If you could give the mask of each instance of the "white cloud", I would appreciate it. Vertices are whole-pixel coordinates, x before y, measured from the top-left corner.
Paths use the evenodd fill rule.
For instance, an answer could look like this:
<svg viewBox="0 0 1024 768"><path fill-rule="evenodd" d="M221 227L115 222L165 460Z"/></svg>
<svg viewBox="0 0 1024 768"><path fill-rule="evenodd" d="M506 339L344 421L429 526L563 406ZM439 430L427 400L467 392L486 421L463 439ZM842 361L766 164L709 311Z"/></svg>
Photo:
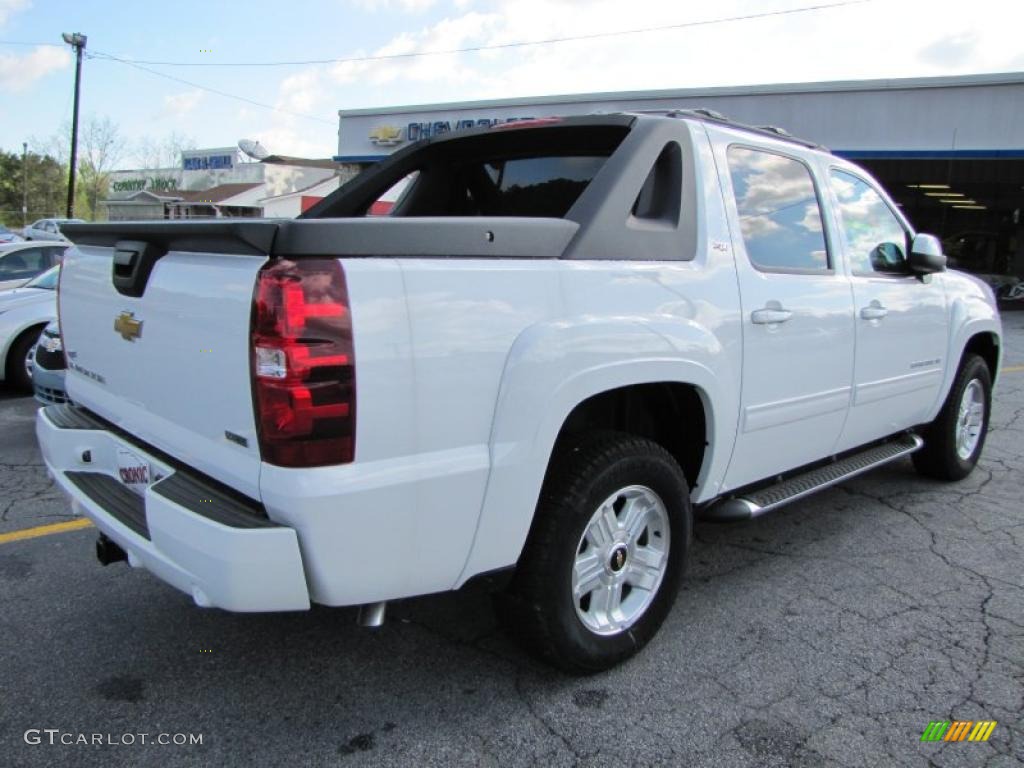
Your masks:
<svg viewBox="0 0 1024 768"><path fill-rule="evenodd" d="M281 84L279 90L279 97L275 106L292 112L309 113L315 108L323 89L320 83L321 74L319 69L308 69L286 78Z"/></svg>
<svg viewBox="0 0 1024 768"><path fill-rule="evenodd" d="M205 94L200 90L194 88L192 90L176 94L164 96L163 101L165 110L175 117L185 117L194 111L199 106Z"/></svg>
<svg viewBox="0 0 1024 768"><path fill-rule="evenodd" d="M24 91L41 78L54 71L62 69L70 64L72 58L69 51L61 48L40 46L26 55L0 54L0 90Z"/></svg>
<svg viewBox="0 0 1024 768"><path fill-rule="evenodd" d="M955 68L974 58L978 42L978 36L976 32L968 31L944 37L929 44L922 48L919 55L922 60L939 67L946 68Z"/></svg>
<svg viewBox="0 0 1024 768"><path fill-rule="evenodd" d="M0 25L4 24L11 15L27 8L30 6L29 0L0 0Z"/></svg>
<svg viewBox="0 0 1024 768"><path fill-rule="evenodd" d="M643 2L624 6L621 0L475 0L453 0L446 19L418 28L414 21L395 16L395 36L372 52L378 54L515 44L525 41L592 35L594 39L384 61L343 63L328 66L335 105L365 106L568 93L847 79L904 77L1012 69L1020 54L1019 25L1003 23L1007 6L1000 0L925 5L915 0L894 0L716 24L702 22L800 7L798 0L721 0L711 3ZM607 32L685 24L700 26L604 37ZM358 0L364 7L391 8L423 0ZM358 105L345 98L350 85L367 87ZM907 44L907 30L913 30L914 44ZM386 83L388 89L371 89Z"/></svg>
<svg viewBox="0 0 1024 768"><path fill-rule="evenodd" d="M925 4L917 0L878 0L860 5L742 21L542 45L513 46L484 51L310 66L281 79L275 104L282 109L333 119L337 109L557 94L847 79L890 78L1008 70L1023 67L1018 25L1006 23L1006 4L1000 0ZM428 0L349 0L348 6L390 13L380 37L370 35L361 50L341 49L334 55L351 57L393 55L515 43L698 22L800 7L800 0L719 0L715 3L683 3L653 0L625 5L619 0ZM275 142L273 151L322 155L334 148L323 146L324 129L279 112L246 131ZM404 12L431 9L430 20ZM310 146L314 132L321 140Z"/></svg>

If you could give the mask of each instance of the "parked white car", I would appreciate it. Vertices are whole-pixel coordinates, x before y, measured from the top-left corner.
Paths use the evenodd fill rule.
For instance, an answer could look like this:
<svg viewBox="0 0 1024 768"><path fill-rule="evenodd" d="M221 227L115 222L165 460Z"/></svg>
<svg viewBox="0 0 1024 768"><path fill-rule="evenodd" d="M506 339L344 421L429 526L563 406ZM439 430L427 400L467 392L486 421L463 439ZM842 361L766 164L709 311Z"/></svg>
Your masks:
<svg viewBox="0 0 1024 768"><path fill-rule="evenodd" d="M67 241L67 239L62 233L60 228L63 224L70 223L83 223L82 219L52 218L47 219L40 219L25 228L23 237L27 240L52 240Z"/></svg>
<svg viewBox="0 0 1024 768"><path fill-rule="evenodd" d="M20 287L61 262L64 253L70 244L21 242L12 244L0 245L0 291Z"/></svg>
<svg viewBox="0 0 1024 768"><path fill-rule="evenodd" d="M498 603L504 624L540 656L572 671L602 670L632 655L653 636L674 604L691 551L693 519L747 520L874 467L909 456L924 476L953 481L971 473L983 448L1002 349L1000 321L991 289L970 276L947 270L938 239L916 231L868 172L812 143L696 111L544 119L441 135L403 149L357 177L295 220L87 224L71 226L60 297L68 395L78 406L45 406L36 420L42 455L56 482L98 527L100 562L128 559L190 595L198 605L241 611L300 610L312 604L363 606L364 623L380 623L385 601L504 580ZM387 189L419 172L385 216L368 217Z"/></svg>
<svg viewBox="0 0 1024 768"><path fill-rule="evenodd" d="M55 266L21 287L0 293L0 380L21 391L31 392L34 347L42 331L57 315L57 289L60 267Z"/></svg>

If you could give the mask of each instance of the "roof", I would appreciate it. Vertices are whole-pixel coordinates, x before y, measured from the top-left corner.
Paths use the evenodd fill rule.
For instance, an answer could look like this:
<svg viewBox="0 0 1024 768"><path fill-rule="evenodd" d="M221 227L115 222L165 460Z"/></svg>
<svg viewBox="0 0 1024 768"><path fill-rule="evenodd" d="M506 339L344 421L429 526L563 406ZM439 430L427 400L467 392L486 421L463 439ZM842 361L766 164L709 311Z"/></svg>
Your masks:
<svg viewBox="0 0 1024 768"><path fill-rule="evenodd" d="M4 253L28 248L49 247L68 247L71 243L61 240L32 240L10 243L0 243L0 253Z"/></svg>
<svg viewBox="0 0 1024 768"><path fill-rule="evenodd" d="M302 188L289 192L278 195L270 195L260 199L261 201L278 200L284 199L309 193L318 187L332 185L336 188L340 185L340 177L336 174L334 175L314 182Z"/></svg>
<svg viewBox="0 0 1024 768"><path fill-rule="evenodd" d="M204 190L184 190L175 192L184 203L218 203L263 185L263 181L254 183L231 183L223 184Z"/></svg>
<svg viewBox="0 0 1024 768"><path fill-rule="evenodd" d="M422 111L436 112L449 110L520 106L531 106L598 101L622 101L668 99L685 99L726 96L839 92L846 91L869 91L1002 85L1024 85L1024 72L1002 73L954 76L793 83L617 92L604 92L428 104L362 109L338 110L339 117L354 116L379 116Z"/></svg>
<svg viewBox="0 0 1024 768"><path fill-rule="evenodd" d="M338 163L329 158L320 159L304 158L292 156L278 155L274 154L262 159L260 162L268 164L277 164L293 166L322 168L329 169L337 169Z"/></svg>

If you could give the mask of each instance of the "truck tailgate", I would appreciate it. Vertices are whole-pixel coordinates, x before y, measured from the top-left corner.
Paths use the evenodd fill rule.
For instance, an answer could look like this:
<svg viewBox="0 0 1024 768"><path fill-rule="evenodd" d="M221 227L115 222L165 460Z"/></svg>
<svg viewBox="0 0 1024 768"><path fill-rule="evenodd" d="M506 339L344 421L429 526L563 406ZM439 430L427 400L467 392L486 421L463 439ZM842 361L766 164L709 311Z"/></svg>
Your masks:
<svg viewBox="0 0 1024 768"><path fill-rule="evenodd" d="M68 359L67 389L72 399L132 434L194 468L254 498L259 498L260 457L256 432L250 376L249 339L253 292L258 270L268 257L257 253L217 253L174 250L174 242L153 265L141 296L126 295L115 287L112 277L115 246L83 244L68 250L64 261L59 304L62 332Z"/></svg>

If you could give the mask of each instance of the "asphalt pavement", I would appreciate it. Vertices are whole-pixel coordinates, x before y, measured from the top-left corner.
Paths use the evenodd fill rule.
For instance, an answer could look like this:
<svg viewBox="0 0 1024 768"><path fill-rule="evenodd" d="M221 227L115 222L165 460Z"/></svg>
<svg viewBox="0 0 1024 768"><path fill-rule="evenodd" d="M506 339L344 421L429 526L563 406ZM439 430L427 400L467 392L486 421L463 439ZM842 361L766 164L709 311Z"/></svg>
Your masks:
<svg viewBox="0 0 1024 768"><path fill-rule="evenodd" d="M388 623L377 632L357 628L353 610L317 608L303 614L237 615L202 608L141 570L97 565L93 528L0 543L0 763L10 766L300 766L625 766L1014 766L1024 761L1024 313L1006 313L1007 350L994 401L991 432L979 468L965 481L945 485L917 477L906 459L748 523L727 526L697 525L693 565L678 603L659 634L639 657L608 673L582 678L566 677L528 658L496 629L485 594L450 594L391 604ZM0 390L0 535L72 519L67 505L45 474L33 434L35 402ZM988 742L921 742L930 721L997 721Z"/></svg>

